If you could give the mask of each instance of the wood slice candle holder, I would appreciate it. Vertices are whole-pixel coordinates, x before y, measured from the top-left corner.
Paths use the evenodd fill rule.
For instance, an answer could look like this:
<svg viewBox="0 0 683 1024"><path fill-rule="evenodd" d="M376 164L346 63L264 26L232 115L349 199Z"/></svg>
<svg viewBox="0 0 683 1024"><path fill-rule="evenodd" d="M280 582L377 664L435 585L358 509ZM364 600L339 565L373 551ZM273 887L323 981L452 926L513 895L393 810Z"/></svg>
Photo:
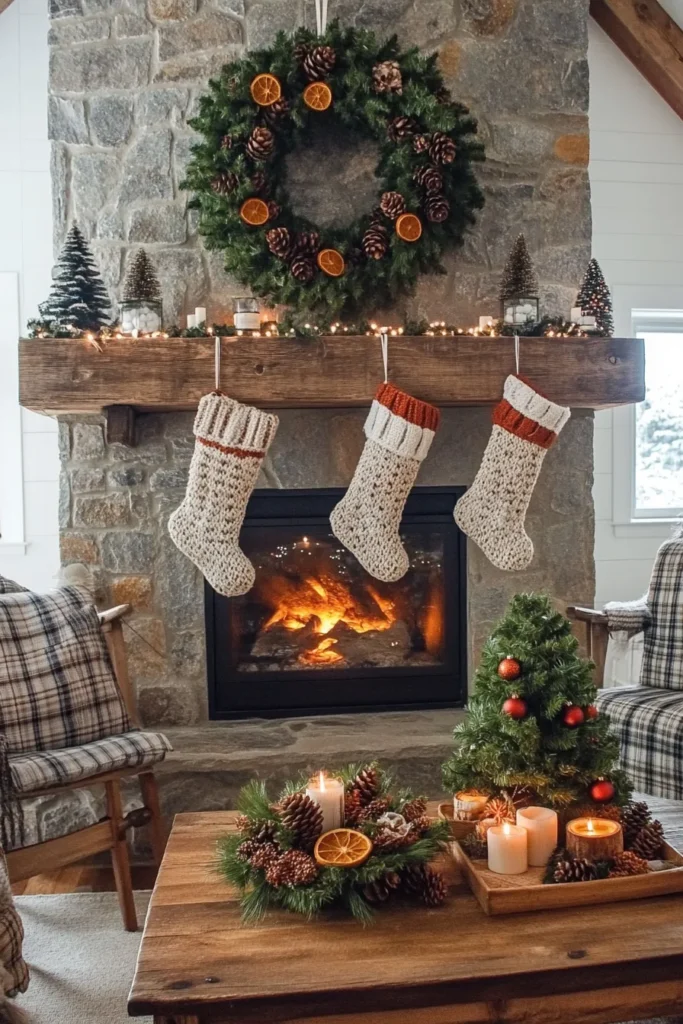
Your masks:
<svg viewBox="0 0 683 1024"><path fill-rule="evenodd" d="M566 847L569 853L576 858L589 860L594 862L613 859L623 851L623 832L621 827L618 823L611 820L595 818L579 818L566 823Z"/></svg>

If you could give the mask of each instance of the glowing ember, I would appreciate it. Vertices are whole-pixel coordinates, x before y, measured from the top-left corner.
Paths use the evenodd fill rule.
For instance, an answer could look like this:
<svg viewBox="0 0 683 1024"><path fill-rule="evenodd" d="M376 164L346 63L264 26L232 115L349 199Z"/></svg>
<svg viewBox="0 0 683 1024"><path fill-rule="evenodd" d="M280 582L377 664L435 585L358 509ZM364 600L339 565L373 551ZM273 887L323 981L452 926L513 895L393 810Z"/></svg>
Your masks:
<svg viewBox="0 0 683 1024"><path fill-rule="evenodd" d="M330 637L326 637L312 650L303 652L298 656L298 661L304 664L315 665L329 665L337 663L344 660L343 656L332 649L334 645L338 643L338 640Z"/></svg>

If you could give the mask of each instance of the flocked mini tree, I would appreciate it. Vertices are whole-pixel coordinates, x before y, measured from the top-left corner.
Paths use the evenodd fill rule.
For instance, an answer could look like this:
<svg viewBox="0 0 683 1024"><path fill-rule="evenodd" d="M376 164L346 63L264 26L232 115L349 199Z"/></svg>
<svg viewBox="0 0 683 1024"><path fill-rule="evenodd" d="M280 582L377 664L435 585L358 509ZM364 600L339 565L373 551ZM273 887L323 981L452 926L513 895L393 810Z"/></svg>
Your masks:
<svg viewBox="0 0 683 1024"><path fill-rule="evenodd" d="M159 282L153 263L144 249L140 248L130 262L125 278L123 299L127 301L146 300L160 300L161 292Z"/></svg>
<svg viewBox="0 0 683 1024"><path fill-rule="evenodd" d="M78 331L96 331L111 323L111 310L109 297L95 260L87 242L78 227L74 225L68 233L53 272L53 284L49 298L39 306L42 320L55 328L72 328Z"/></svg>
<svg viewBox="0 0 683 1024"><path fill-rule="evenodd" d="M523 234L520 234L514 243L504 267L500 289L501 302L505 304L508 300L523 296L533 296L537 294L538 284L534 266Z"/></svg>
<svg viewBox="0 0 683 1024"><path fill-rule="evenodd" d="M602 335L612 337L614 329L612 297L597 260L593 258L589 263L582 286L577 297L577 305L581 307L582 313L588 316L595 316L596 326Z"/></svg>
<svg viewBox="0 0 683 1024"><path fill-rule="evenodd" d="M466 721L455 730L456 750L444 766L444 784L452 791L475 789L493 795L504 793L512 799L560 808L587 802L624 804L631 794L627 776L616 767L619 751L618 740L609 733L609 721L595 708L596 689L592 680L592 663L580 657L568 619L555 611L548 597L531 594L514 596L506 613L485 644Z"/></svg>

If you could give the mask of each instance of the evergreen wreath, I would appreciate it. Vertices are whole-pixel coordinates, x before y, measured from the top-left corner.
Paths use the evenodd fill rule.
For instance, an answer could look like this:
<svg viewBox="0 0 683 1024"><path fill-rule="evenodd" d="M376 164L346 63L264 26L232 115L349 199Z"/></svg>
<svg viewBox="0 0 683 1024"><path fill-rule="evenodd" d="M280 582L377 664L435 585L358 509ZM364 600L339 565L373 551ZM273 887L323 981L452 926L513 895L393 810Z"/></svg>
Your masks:
<svg viewBox="0 0 683 1024"><path fill-rule="evenodd" d="M280 33L271 48L252 52L223 69L220 79L210 81L210 93L201 98L199 115L189 123L205 138L194 149L183 186L194 193L190 206L200 211L199 228L208 248L224 252L226 270L268 301L336 316L377 308L412 290L420 273L445 273L440 261L446 246L459 246L484 201L471 165L485 157L483 147L476 139L477 125L465 106L452 101L437 66L437 55L424 56L415 48L401 52L396 37L379 44L371 31L341 27L335 20L321 38L303 28L292 34ZM333 132L340 127L379 144L377 208L346 227L321 228L292 212L287 191L285 157L306 143L315 124Z"/></svg>
<svg viewBox="0 0 683 1024"><path fill-rule="evenodd" d="M288 783L276 803L271 802L264 782L253 781L243 789L238 800L237 831L219 841L219 870L226 880L241 890L244 922L258 922L270 907L280 907L312 918L328 907L341 905L364 924L372 919L374 906L380 905L391 897L403 894L416 897L426 906L437 906L446 898L446 883L429 864L450 836L448 823L426 817L427 800L404 790L392 794L392 778L376 764L349 766L337 774L345 783L345 829L352 829L357 843L370 851L358 864L332 867L319 852L319 840L334 833L322 833L322 812L305 793L306 779Z"/></svg>

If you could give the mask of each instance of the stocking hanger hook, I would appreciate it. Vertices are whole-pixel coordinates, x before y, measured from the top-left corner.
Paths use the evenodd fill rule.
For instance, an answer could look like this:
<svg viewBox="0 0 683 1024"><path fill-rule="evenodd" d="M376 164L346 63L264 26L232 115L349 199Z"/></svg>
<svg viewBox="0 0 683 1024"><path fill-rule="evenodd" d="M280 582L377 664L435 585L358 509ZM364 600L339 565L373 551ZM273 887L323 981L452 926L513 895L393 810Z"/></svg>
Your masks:
<svg viewBox="0 0 683 1024"><path fill-rule="evenodd" d="M328 0L315 0L316 14L316 24L318 37L325 34L327 26L328 8Z"/></svg>
<svg viewBox="0 0 683 1024"><path fill-rule="evenodd" d="M514 334L514 344L515 366L515 372L516 376L519 376L520 370L520 338L518 334Z"/></svg>
<svg viewBox="0 0 683 1024"><path fill-rule="evenodd" d="M214 348L214 362L215 384L215 393L220 395L221 393L220 387L221 365L221 338L219 334L216 334Z"/></svg>
<svg viewBox="0 0 683 1024"><path fill-rule="evenodd" d="M388 332L382 331L380 334L380 340L384 373L384 384L388 383L388 349L389 337Z"/></svg>

